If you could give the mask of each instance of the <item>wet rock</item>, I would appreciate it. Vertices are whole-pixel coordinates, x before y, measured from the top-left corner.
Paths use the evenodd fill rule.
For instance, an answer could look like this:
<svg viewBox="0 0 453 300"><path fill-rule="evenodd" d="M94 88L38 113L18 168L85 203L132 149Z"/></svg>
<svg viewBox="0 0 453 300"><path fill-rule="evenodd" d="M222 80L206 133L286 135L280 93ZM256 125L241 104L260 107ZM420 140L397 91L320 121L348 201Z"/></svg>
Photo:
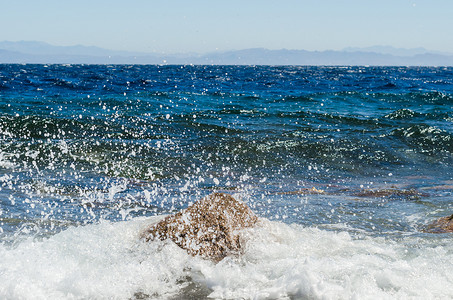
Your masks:
<svg viewBox="0 0 453 300"><path fill-rule="evenodd" d="M425 193L420 192L414 189L405 190L403 189L389 188L391 189L386 189L368 190L366 189L359 192L353 194L354 196L361 197L373 197L377 198L384 197L394 197L401 198L418 199L422 197L428 197L429 195Z"/></svg>
<svg viewBox="0 0 453 300"><path fill-rule="evenodd" d="M426 187L422 188L425 190L453 190L453 185L449 184L450 185L441 185Z"/></svg>
<svg viewBox="0 0 453 300"><path fill-rule="evenodd" d="M278 192L277 194L280 195L302 195L321 194L327 194L324 190L315 188L316 187L311 187L313 188L304 188L299 190L293 191Z"/></svg>
<svg viewBox="0 0 453 300"><path fill-rule="evenodd" d="M169 216L145 230L142 237L147 241L151 241L156 239L163 240L170 239L180 247L184 249L191 255L198 255L215 261L219 261L229 254L239 253L241 249L241 243L239 235L239 230L253 226L257 222L258 218L247 205L237 200L228 194L220 193L214 193L196 202L196 203L186 209L174 215Z"/></svg>
<svg viewBox="0 0 453 300"><path fill-rule="evenodd" d="M440 218L429 225L427 227L424 231L426 232L433 233L444 233L453 232L453 214L449 216Z"/></svg>

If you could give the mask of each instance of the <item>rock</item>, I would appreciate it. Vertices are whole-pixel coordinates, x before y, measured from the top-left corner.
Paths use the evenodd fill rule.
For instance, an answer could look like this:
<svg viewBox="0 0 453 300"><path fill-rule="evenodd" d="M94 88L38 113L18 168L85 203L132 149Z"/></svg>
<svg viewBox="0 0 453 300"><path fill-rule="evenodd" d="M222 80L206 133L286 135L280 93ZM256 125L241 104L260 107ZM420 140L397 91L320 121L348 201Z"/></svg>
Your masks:
<svg viewBox="0 0 453 300"><path fill-rule="evenodd" d="M304 188L299 190L293 191L278 192L277 194L280 195L302 195L321 194L327 194L324 190L320 189L315 188L317 187L314 187L310 188Z"/></svg>
<svg viewBox="0 0 453 300"><path fill-rule="evenodd" d="M427 227L425 231L424 229L425 232L434 233L444 233L453 232L453 215L449 216L440 218L429 225Z"/></svg>
<svg viewBox="0 0 453 300"><path fill-rule="evenodd" d="M359 192L353 194L354 196L361 197L373 197L377 198L390 197L405 198L414 199L418 199L422 197L428 197L429 195L425 193L420 192L414 189L410 189L408 190L391 188L389 189L385 189L371 190L365 189Z"/></svg>
<svg viewBox="0 0 453 300"><path fill-rule="evenodd" d="M421 188L424 190L453 190L453 185L449 184L450 185L440 185L428 187Z"/></svg>
<svg viewBox="0 0 453 300"><path fill-rule="evenodd" d="M198 255L212 260L217 262L230 254L239 253L241 249L241 243L239 235L240 230L254 225L258 219L249 207L245 204L237 200L228 194L220 193L213 193L197 202L181 212L168 216L160 222L152 225L143 233L142 238L147 241L151 241L156 239L163 240L170 239L180 247L184 249L191 255Z"/></svg>

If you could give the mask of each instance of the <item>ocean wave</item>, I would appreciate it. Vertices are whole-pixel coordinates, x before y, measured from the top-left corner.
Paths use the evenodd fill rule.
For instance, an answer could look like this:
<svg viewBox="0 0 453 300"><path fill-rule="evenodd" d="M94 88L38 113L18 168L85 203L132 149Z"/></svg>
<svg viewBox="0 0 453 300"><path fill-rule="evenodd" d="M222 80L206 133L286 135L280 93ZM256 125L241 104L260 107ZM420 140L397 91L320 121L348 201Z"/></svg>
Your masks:
<svg viewBox="0 0 453 300"><path fill-rule="evenodd" d="M453 151L453 136L449 133L434 126L424 125L414 125L411 126L395 129L391 132L391 136L398 138L401 141L412 148L417 150L422 153L435 155L437 153L445 151L445 152L452 153Z"/></svg>
<svg viewBox="0 0 453 300"><path fill-rule="evenodd" d="M417 116L421 116L421 114L409 109L400 109L398 110L393 112L385 116L385 118L393 119L396 120L409 119L413 118Z"/></svg>

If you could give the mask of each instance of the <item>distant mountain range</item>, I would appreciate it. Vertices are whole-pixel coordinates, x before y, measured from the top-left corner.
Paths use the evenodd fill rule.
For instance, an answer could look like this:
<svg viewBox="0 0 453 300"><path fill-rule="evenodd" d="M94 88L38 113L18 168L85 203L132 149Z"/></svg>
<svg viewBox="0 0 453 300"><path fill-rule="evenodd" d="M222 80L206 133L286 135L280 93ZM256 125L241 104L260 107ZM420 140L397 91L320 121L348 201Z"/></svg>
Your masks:
<svg viewBox="0 0 453 300"><path fill-rule="evenodd" d="M404 66L453 66L453 54L431 51L422 48L404 49L387 46L377 46L365 48L349 48L339 51L321 51L289 50L285 49L273 50L259 48L202 54L173 54L169 55L153 53L147 53L110 50L96 47L78 45L74 46L54 46L43 42L27 41L13 42L5 41L0 43L0 63L76 64L185 64L208 65L368 65L387 66L391 65Z"/></svg>

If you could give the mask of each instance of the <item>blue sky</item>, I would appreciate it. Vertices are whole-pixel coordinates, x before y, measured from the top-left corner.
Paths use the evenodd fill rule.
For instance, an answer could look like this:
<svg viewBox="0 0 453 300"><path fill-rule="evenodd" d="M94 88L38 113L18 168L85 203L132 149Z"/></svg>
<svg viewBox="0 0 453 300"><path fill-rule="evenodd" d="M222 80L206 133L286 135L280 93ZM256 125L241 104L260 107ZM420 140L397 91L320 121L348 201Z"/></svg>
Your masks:
<svg viewBox="0 0 453 300"><path fill-rule="evenodd" d="M445 0L293 0L231 0L227 1L205 0L131 0L127 1L103 0L22 0L14 1L0 0L0 41L34 40L47 42L56 45L74 45L79 44L119 50L172 53L207 52L260 47L271 49L339 50L348 47L364 47L376 45L388 45L404 48L424 47L428 49L453 53L453 0Z"/></svg>

